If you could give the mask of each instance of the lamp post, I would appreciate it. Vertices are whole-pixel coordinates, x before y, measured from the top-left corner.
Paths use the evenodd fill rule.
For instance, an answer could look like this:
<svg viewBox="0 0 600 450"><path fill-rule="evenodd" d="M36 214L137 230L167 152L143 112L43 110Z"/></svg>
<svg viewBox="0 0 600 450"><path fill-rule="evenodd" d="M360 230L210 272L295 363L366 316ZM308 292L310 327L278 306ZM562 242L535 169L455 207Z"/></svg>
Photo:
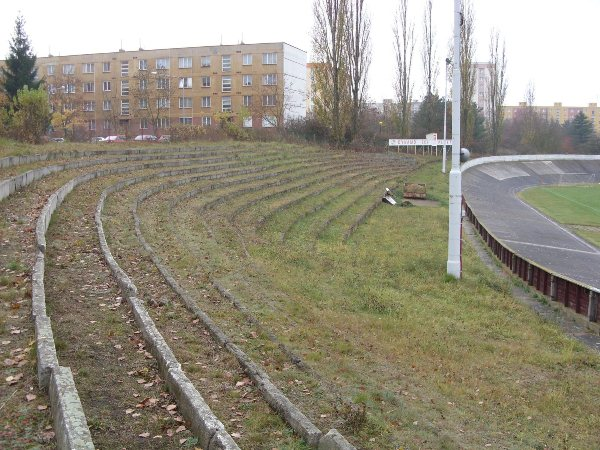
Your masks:
<svg viewBox="0 0 600 450"><path fill-rule="evenodd" d="M452 116L452 165L449 177L449 222L447 274L459 279L461 275L461 203L462 199L461 188L460 153L460 96L461 92L460 79L460 36L462 21L461 0L454 0L454 20L453 89Z"/></svg>
<svg viewBox="0 0 600 450"><path fill-rule="evenodd" d="M448 67L451 63L450 58L446 58L445 63L446 61L445 72L445 84L444 107L444 114L443 137L444 140L443 149L442 173L446 173L447 145L446 147L447 131L447 96L448 74Z"/></svg>

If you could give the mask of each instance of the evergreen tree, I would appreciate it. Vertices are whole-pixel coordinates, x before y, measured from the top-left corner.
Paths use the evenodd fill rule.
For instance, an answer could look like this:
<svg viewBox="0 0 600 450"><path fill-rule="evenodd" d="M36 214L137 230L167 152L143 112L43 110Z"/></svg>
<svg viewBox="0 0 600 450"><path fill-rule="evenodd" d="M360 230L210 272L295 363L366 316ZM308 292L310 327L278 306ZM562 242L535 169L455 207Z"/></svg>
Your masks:
<svg viewBox="0 0 600 450"><path fill-rule="evenodd" d="M580 111L572 120L565 123L564 127L567 135L570 136L575 146L584 146L590 142L594 134L593 123L588 119L584 113Z"/></svg>
<svg viewBox="0 0 600 450"><path fill-rule="evenodd" d="M429 133L438 133L438 138L442 139L443 131L444 101L436 94L429 94L424 98L419 110L413 115L412 132L413 138L423 139ZM447 129L447 134L451 134L451 130L449 126ZM451 119L450 117L447 124L450 125ZM450 109L451 105L447 108Z"/></svg>
<svg viewBox="0 0 600 450"><path fill-rule="evenodd" d="M15 26L14 35L10 45L10 53L5 62L5 66L1 70L2 75L0 85L1 89L5 92L9 99L13 102L18 91L27 86L31 89L36 89L40 86L40 81L36 81L37 76L36 61L36 57L32 49L27 35L24 29L25 20L20 14L16 19Z"/></svg>

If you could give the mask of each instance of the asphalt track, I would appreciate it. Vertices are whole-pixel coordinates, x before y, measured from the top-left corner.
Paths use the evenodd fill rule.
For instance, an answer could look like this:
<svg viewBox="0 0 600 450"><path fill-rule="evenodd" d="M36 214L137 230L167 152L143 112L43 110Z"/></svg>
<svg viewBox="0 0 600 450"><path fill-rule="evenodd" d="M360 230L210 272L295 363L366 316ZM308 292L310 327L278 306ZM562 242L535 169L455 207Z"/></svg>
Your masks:
<svg viewBox="0 0 600 450"><path fill-rule="evenodd" d="M519 199L516 193L531 186L546 185L596 183L600 183L600 161L547 161L512 162L498 162L470 167L462 173L463 196L481 223L508 248L521 256L534 262L548 270L560 274L593 288L600 289L600 250L562 227Z"/></svg>

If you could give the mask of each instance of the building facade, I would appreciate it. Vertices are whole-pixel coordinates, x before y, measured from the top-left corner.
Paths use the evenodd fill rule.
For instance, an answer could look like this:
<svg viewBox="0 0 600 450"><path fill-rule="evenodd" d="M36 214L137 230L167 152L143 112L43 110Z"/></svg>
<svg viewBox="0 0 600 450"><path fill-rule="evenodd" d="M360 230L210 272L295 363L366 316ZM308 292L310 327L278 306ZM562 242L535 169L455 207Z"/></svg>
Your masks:
<svg viewBox="0 0 600 450"><path fill-rule="evenodd" d="M593 124L595 132L600 132L600 110L596 103L589 103L587 107L564 106L559 101L551 106L532 106L533 110L542 118L548 121L553 120L561 124L573 120L578 113L582 112ZM527 107L526 102L520 102L518 106L504 106L505 119L514 119L524 112Z"/></svg>
<svg viewBox="0 0 600 450"><path fill-rule="evenodd" d="M113 134L163 134L172 125L177 124L209 127L218 125L222 120L233 121L246 128L272 128L291 118L303 117L306 112L306 52L285 43L262 43L129 51L81 55L37 57L38 76L45 80L51 105L63 112L79 109L78 124L87 128L91 135L102 136Z"/></svg>

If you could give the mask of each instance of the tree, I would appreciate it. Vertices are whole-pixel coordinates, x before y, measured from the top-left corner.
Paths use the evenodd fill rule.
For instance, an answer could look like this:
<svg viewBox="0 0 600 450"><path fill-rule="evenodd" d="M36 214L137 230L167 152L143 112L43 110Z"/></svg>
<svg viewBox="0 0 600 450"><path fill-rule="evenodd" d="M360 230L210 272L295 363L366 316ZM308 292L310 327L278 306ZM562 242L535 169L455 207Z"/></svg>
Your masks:
<svg viewBox="0 0 600 450"><path fill-rule="evenodd" d="M460 58L461 96L461 106L460 110L461 118L461 145L468 148L474 143L474 137L476 117L476 111L472 107L475 85L475 71L473 66L475 50L474 33L474 14L472 4L470 0L462 0L462 7L461 45Z"/></svg>
<svg viewBox="0 0 600 450"><path fill-rule="evenodd" d="M41 89L30 89L26 86L22 89L18 90L13 102L14 112L12 113L11 130L15 137L19 140L39 145L48 128L49 122L49 107L47 94Z"/></svg>
<svg viewBox="0 0 600 450"><path fill-rule="evenodd" d="M423 47L422 59L424 72L426 92L426 97L436 92L435 82L439 74L439 67L437 63L436 54L434 47L435 33L434 35L432 24L432 4L431 0L428 0L425 11L424 20Z"/></svg>
<svg viewBox="0 0 600 450"><path fill-rule="evenodd" d="M348 108L348 78L345 41L347 34L347 23L348 0L315 0L313 7L315 23L312 36L314 57L316 61L313 92L316 92L314 110L317 118L331 128L330 136L335 146L339 147L343 142L346 130Z"/></svg>
<svg viewBox="0 0 600 450"><path fill-rule="evenodd" d="M357 135L360 125L360 117L365 105L364 99L367 83L367 76L371 61L371 44L370 37L371 23L364 10L364 0L350 0L348 10L348 21L346 42L347 48L346 48L348 64L348 68L350 84L350 96L352 102L350 132L352 138Z"/></svg>
<svg viewBox="0 0 600 450"><path fill-rule="evenodd" d="M572 120L565 123L563 127L566 135L570 138L576 150L585 151L590 150L590 144L592 144L594 136L594 130L593 123L581 110Z"/></svg>
<svg viewBox="0 0 600 450"><path fill-rule="evenodd" d="M130 90L132 96L136 105L130 105L133 115L141 120L146 120L152 124L154 133L157 134L157 130L160 126L163 118L167 117L171 106L171 102L177 90L177 85L173 83L169 74L169 69L163 68L158 68L154 71L142 70L138 70L133 77L133 85Z"/></svg>
<svg viewBox="0 0 600 450"><path fill-rule="evenodd" d="M419 109L414 115L412 125L412 135L416 138L424 138L426 134L434 132L439 134L437 135L442 137L443 131L444 105L444 100L436 94L429 94L431 95L426 95Z"/></svg>
<svg viewBox="0 0 600 450"><path fill-rule="evenodd" d="M503 43L502 48L499 47L499 34L497 32L491 34L490 47L490 81L488 87L489 114L488 123L492 152L496 156L502 132L502 128L504 121L504 111L503 106L507 90L505 44Z"/></svg>
<svg viewBox="0 0 600 450"><path fill-rule="evenodd" d="M399 132L402 137L408 137L410 134L410 122L412 94L411 75L412 60L415 43L414 32L414 25L408 22L407 15L407 0L400 0L399 6L393 27L394 39L394 45L396 61L396 76L395 89L398 102L397 108L398 124Z"/></svg>
<svg viewBox="0 0 600 450"><path fill-rule="evenodd" d="M2 80L1 85L2 89L12 101L17 94L17 92L27 86L33 90L38 88L41 82L37 80L36 57L32 49L27 35L24 29L25 20L20 14L15 21L14 34L10 46L10 52L5 62L5 66L1 68Z"/></svg>
<svg viewBox="0 0 600 450"><path fill-rule="evenodd" d="M79 124L82 119L83 109L83 100L82 83L80 79L73 74L65 73L52 76L46 86L51 113L51 123L54 128L59 128L63 130L64 136L66 139L69 127L73 132L75 125Z"/></svg>

